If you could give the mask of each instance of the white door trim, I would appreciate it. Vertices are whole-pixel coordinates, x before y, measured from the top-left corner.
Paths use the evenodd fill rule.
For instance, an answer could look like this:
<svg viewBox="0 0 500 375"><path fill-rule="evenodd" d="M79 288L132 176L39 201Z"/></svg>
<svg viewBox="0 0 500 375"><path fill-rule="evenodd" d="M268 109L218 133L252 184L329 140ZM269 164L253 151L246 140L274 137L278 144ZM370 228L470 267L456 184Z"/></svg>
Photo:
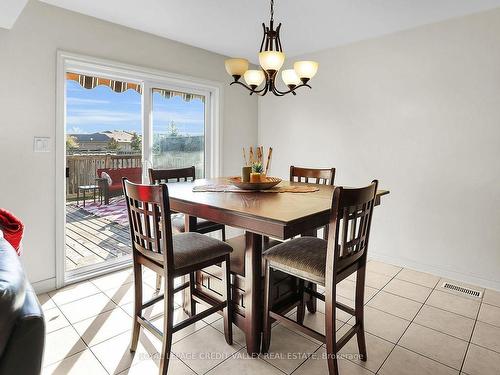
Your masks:
<svg viewBox="0 0 500 375"><path fill-rule="evenodd" d="M56 92L56 145L55 149L56 185L55 191L56 213L55 217L56 255L55 259L56 277L56 288L60 288L68 282L65 278L65 203L66 180L65 176L66 160L65 138L66 126L65 122L66 100L65 96L66 90L65 71L71 70L83 73L94 74L98 73L105 77L121 78L131 82L141 83L143 87L142 103L143 113L142 124L145 141L151 136L151 98L146 98L152 83L157 83L163 86L205 91L209 93L209 99L206 122L210 124L210 133L206 134L210 142L208 161L210 165L206 167L207 177L219 176L222 169L222 132L223 126L222 121L223 91L221 83L200 78L157 70L89 56L62 51L57 51ZM143 146L143 160L149 160L152 151Z"/></svg>

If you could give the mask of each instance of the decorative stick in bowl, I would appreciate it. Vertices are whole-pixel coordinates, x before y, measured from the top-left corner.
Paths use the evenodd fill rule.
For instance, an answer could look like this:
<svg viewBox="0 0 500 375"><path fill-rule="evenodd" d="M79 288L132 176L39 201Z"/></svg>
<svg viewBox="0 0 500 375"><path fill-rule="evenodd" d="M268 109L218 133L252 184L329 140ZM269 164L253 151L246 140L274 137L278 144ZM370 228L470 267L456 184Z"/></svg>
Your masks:
<svg viewBox="0 0 500 375"><path fill-rule="evenodd" d="M247 166L248 166L248 162L247 161L245 147L243 147L243 153L244 165Z"/></svg>
<svg viewBox="0 0 500 375"><path fill-rule="evenodd" d="M265 172L266 176L269 170L270 162L272 155L272 151L273 151L272 147L269 147L269 149L266 165Z"/></svg>

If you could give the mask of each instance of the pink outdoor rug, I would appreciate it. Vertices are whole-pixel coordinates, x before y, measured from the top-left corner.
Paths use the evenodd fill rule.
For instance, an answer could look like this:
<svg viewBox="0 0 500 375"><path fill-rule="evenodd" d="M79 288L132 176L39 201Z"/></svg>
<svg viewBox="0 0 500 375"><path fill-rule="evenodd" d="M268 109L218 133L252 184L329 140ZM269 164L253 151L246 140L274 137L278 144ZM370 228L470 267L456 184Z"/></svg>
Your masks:
<svg viewBox="0 0 500 375"><path fill-rule="evenodd" d="M124 226L128 226L128 216L125 198L123 197L110 198L110 202L108 205L102 204L95 202L86 203L86 206L84 207L80 205L79 208L84 210L97 216L105 219L112 222L115 222Z"/></svg>

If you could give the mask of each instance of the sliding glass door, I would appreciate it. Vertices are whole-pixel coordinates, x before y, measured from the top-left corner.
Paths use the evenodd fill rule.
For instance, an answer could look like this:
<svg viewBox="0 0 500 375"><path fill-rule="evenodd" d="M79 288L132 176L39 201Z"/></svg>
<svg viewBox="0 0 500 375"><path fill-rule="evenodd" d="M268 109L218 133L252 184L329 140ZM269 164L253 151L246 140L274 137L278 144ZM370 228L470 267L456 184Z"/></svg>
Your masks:
<svg viewBox="0 0 500 375"><path fill-rule="evenodd" d="M66 76L66 184L65 269L68 276L83 274L107 267L122 264L130 261L130 240L127 225L126 208L122 193L121 178L126 177L135 182L142 182L142 123L141 119L142 107L142 85L137 82L124 81L117 77L73 71L67 71Z"/></svg>
<svg viewBox="0 0 500 375"><path fill-rule="evenodd" d="M178 168L195 166L197 178L212 176L218 169L218 159L214 159L214 149L218 147L218 134L213 127L218 111L214 111L214 93L219 93L217 88L198 85L192 81L182 82L176 77L172 79L142 72L136 68L128 70L120 66L101 65L83 61L66 63L60 73L64 78L58 89L61 96L62 110L59 114L63 120L64 145L59 157L64 160L64 205L61 238L63 256L58 258L58 287L73 281L129 265L131 260L131 248L127 212L121 184L122 176L136 183L148 183L147 168Z"/></svg>

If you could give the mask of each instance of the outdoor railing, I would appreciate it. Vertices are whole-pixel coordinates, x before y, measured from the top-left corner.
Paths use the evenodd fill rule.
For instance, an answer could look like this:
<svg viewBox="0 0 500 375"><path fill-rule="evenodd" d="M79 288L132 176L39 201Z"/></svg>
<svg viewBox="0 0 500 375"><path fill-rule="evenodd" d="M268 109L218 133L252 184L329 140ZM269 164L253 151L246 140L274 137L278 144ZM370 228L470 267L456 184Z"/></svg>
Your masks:
<svg viewBox="0 0 500 375"><path fill-rule="evenodd" d="M114 154L75 154L71 155L67 155L67 195L77 194L78 185L86 185L95 184L96 174L97 169L106 168L114 168L112 169L123 168L140 167L142 166L141 162L142 158L141 154L126 155Z"/></svg>
<svg viewBox="0 0 500 375"><path fill-rule="evenodd" d="M142 167L142 158L141 154L104 154L100 153L86 154L79 154L67 154L67 197L74 197L77 192L78 186L95 184L96 174L97 170L103 168L110 168L117 169L121 168ZM204 155L203 151L198 150L196 151L168 151L158 152L153 155L153 163L156 168L179 168L191 166L195 166L197 179L203 177L204 173Z"/></svg>

